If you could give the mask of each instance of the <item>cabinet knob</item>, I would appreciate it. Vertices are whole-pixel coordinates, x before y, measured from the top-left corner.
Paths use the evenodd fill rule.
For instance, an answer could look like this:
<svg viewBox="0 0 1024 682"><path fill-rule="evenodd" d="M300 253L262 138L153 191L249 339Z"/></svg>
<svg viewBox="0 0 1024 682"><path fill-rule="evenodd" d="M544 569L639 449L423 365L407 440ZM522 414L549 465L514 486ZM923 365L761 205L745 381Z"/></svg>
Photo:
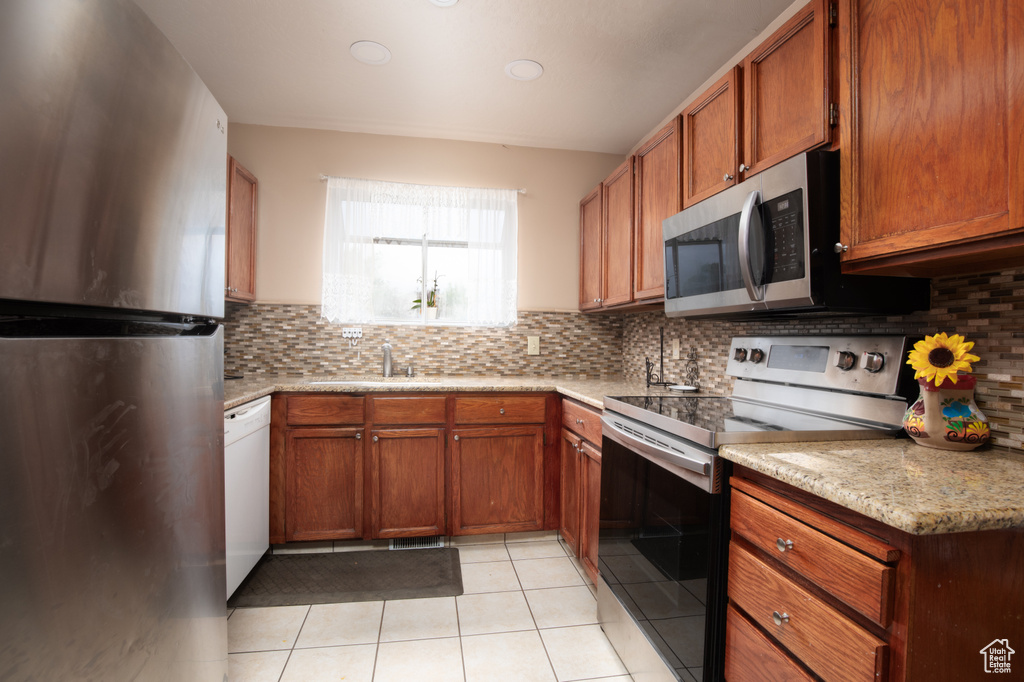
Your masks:
<svg viewBox="0 0 1024 682"><path fill-rule="evenodd" d="M581 443L582 442L578 441L574 443L574 447L578 452L581 448Z"/></svg>
<svg viewBox="0 0 1024 682"><path fill-rule="evenodd" d="M848 245L845 245L838 241L833 247L833 251L838 254L838 253L842 253L847 251L849 247Z"/></svg>
<svg viewBox="0 0 1024 682"><path fill-rule="evenodd" d="M356 433L355 438L357 440L361 440L361 433Z"/></svg>
<svg viewBox="0 0 1024 682"><path fill-rule="evenodd" d="M723 180L727 182L733 180L734 176L731 174L726 173L723 177Z"/></svg>
<svg viewBox="0 0 1024 682"><path fill-rule="evenodd" d="M499 410L499 414L503 415L505 414L505 410L504 408L500 408Z"/></svg>
<svg viewBox="0 0 1024 682"><path fill-rule="evenodd" d="M772 617L775 624L779 626L789 622L789 616L786 612L773 611Z"/></svg>
<svg viewBox="0 0 1024 682"><path fill-rule="evenodd" d="M782 552L791 551L793 548L793 542L790 540L785 540L781 538L777 538L776 544L778 551Z"/></svg>
<svg viewBox="0 0 1024 682"><path fill-rule="evenodd" d="M454 439L455 441L459 441L460 440L459 435L454 435Z"/></svg>
<svg viewBox="0 0 1024 682"><path fill-rule="evenodd" d="M750 167L745 164L741 163L738 169L740 173L744 173L750 169Z"/></svg>
<svg viewBox="0 0 1024 682"><path fill-rule="evenodd" d="M375 443L379 441L378 436L374 435L372 439L372 441Z"/></svg>

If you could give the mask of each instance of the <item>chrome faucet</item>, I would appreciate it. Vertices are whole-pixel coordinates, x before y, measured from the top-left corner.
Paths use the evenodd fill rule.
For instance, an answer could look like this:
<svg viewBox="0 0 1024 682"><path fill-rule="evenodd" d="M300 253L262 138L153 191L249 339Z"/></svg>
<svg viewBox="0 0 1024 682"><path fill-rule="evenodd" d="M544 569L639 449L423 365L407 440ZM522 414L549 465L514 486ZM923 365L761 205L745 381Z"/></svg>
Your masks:
<svg viewBox="0 0 1024 682"><path fill-rule="evenodd" d="M392 346L386 339L384 343L381 347L383 354L383 377L392 377Z"/></svg>

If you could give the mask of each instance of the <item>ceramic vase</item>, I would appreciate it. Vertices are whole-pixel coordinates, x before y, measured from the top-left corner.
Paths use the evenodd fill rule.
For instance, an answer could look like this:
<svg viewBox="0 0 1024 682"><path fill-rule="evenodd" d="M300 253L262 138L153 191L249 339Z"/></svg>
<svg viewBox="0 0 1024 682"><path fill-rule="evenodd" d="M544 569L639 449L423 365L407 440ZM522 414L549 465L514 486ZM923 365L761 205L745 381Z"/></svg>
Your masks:
<svg viewBox="0 0 1024 682"><path fill-rule="evenodd" d="M975 449L989 440L990 431L986 416L978 409L974 399L976 376L962 375L955 384L947 380L939 387L923 378L919 379L920 393L918 398L908 409L904 417L903 426L907 433L920 445L940 449L965 451Z"/></svg>
<svg viewBox="0 0 1024 682"><path fill-rule="evenodd" d="M426 320L435 320L437 317L437 311L438 311L437 307L427 307L425 310L425 316Z"/></svg>

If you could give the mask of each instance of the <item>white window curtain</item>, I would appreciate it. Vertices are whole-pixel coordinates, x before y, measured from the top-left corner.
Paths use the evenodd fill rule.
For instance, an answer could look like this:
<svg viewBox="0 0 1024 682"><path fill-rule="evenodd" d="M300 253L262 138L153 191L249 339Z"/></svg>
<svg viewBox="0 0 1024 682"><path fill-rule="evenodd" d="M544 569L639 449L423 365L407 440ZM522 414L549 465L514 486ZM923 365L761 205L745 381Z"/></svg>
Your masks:
<svg viewBox="0 0 1024 682"><path fill-rule="evenodd" d="M444 187L329 177L328 184L323 261L322 316L333 323L415 323L508 326L516 322L517 292L517 190ZM432 311L417 301L426 301L437 280L436 308Z"/></svg>

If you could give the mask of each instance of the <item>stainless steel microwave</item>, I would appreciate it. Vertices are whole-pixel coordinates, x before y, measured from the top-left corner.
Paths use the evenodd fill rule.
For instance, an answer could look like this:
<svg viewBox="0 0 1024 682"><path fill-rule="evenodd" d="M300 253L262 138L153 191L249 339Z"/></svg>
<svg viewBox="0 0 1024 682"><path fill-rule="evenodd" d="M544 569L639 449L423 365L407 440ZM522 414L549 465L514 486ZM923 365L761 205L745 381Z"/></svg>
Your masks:
<svg viewBox="0 0 1024 682"><path fill-rule="evenodd" d="M665 306L667 316L692 317L751 317L772 315L833 314L896 314L928 309L930 290L928 279L841 274L837 244L839 240L839 153L818 151L800 154L688 208L663 222L665 253Z"/></svg>

